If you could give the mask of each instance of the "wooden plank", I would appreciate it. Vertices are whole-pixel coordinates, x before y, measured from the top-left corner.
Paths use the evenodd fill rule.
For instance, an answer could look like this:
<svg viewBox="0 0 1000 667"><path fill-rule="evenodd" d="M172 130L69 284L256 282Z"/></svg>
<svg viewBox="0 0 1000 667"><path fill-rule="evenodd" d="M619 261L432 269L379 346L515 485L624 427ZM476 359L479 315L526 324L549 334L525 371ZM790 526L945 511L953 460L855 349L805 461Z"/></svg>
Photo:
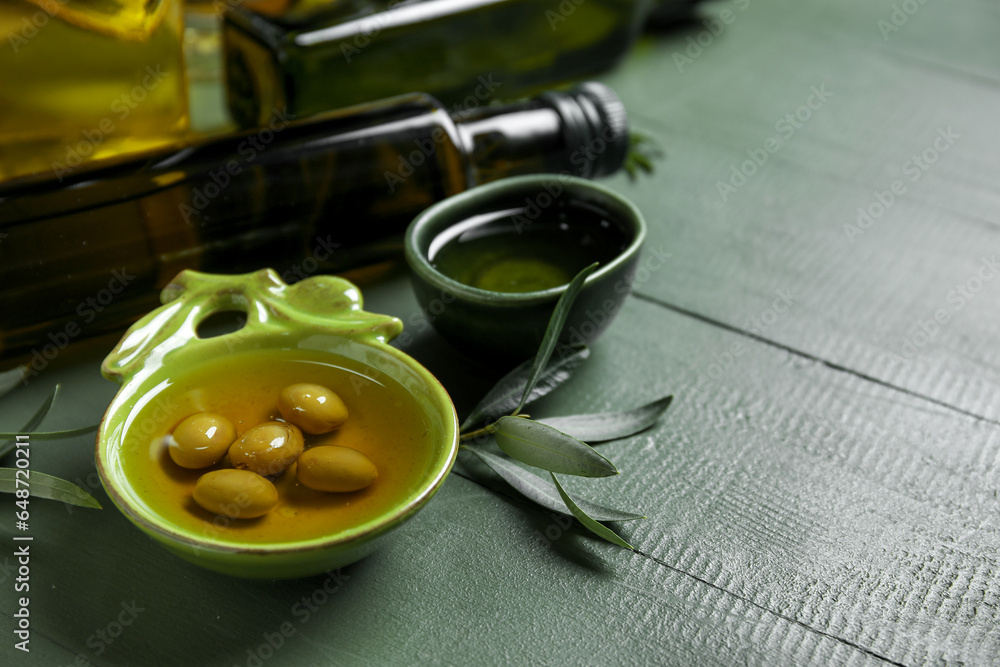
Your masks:
<svg viewBox="0 0 1000 667"><path fill-rule="evenodd" d="M94 513L36 501L33 620L40 660L68 663L77 655L95 664L411 664L421 662L468 664L989 664L1000 654L1000 497L1000 441L997 406L996 281L988 282L958 310L947 293L972 277L995 246L997 156L995 62L975 49L996 30L996 11L981 3L964 13L931 1L884 45L873 23L891 4L755 2L682 73L670 57L685 44L684 34L646 41L622 71L608 76L642 126L653 131L670 152L653 181L610 183L638 202L652 222L651 242L673 256L641 281L639 291L571 384L532 408L536 415L628 408L669 392L678 396L666 419L648 433L601 447L624 471L619 479L568 482L569 489L649 513L649 520L621 527L641 552L634 555L589 539L515 499L503 499L457 474L394 542L335 581L243 582L201 571L165 553L110 508ZM67 388L54 428L97 420L115 388L96 374L103 342L68 349L28 387L0 402L0 424L21 423L57 380ZM824 83L834 94L747 183L723 203L714 183L776 131L773 125ZM458 356L436 336L425 332L406 348L439 374L463 411L471 407L498 370ZM963 136L852 245L842 228L896 179L906 178L905 163L949 124ZM35 448L36 469L88 483L93 464L90 443L83 439ZM365 287L369 309L394 313L416 328L420 317L402 277ZM904 363L892 359L942 307L953 316ZM130 608L136 617L112 643L96 639ZM0 628L8 638L12 622L7 605L0 612ZM286 623L294 630L269 653ZM316 611L297 605L316 595Z"/></svg>
<svg viewBox="0 0 1000 667"><path fill-rule="evenodd" d="M587 486L610 502L627 503L656 513L649 521L636 523L631 538L651 557L824 632L861 645L890 660L909 665L944 660L982 662L1000 651L995 627L1000 617L1000 526L996 522L1000 476L1000 435L994 427L818 364L804 364L782 350L747 339L731 363L720 362L733 348L732 336L685 318L657 318L652 303L625 310L609 337L568 387L532 410L533 414L624 408L668 391L676 392L675 404L659 427L630 441L601 448L623 471L621 478Z"/></svg>
<svg viewBox="0 0 1000 667"><path fill-rule="evenodd" d="M1000 173L1000 142L993 111L1000 107L1000 87L901 57L868 39L848 49L820 19L837 9L818 13L812 29L796 19L781 20L770 5L747 9L681 73L671 58L688 44L683 33L646 41L626 67L606 78L626 102L636 126L650 131L667 150L652 184L614 179L611 185L635 200L651 222L650 246L672 253L669 268L652 274L637 288L643 295L731 326L755 330L788 347L992 420L1000 418L1000 405L992 399L1000 385L1000 348L992 344L1000 327L995 307L1000 281L993 280L1000 202L995 175ZM783 291L795 297L790 309L764 326L750 319L765 313ZM959 43L964 39L944 25L934 42ZM784 117L798 112L809 117L796 128ZM859 207L875 216L858 229ZM912 158L925 154L935 162L922 169ZM765 152L771 137L783 140L775 153ZM751 174L745 181L732 175L744 165ZM831 93L822 104L813 89ZM935 15L929 3L918 17ZM765 164L749 162L752 153ZM994 13L982 18L992 26ZM801 107L811 100L816 110Z"/></svg>
<svg viewBox="0 0 1000 667"><path fill-rule="evenodd" d="M62 642L94 664L132 664L145 659L161 664L255 664L254 657L268 664L347 664L398 665L430 662L456 664L561 664L586 658L606 664L728 664L748 658L761 663L790 663L805 655L859 664L876 663L847 646L779 619L785 643L774 642L756 649L735 642L740 635L767 634L776 622L772 615L719 592L704 592L697 581L678 573L667 576L668 590L650 590L645 559L568 534L559 539L566 556L536 543L522 510L484 493L480 487L456 477L449 481L431 507L401 531L395 543L366 560L331 576L287 582L244 582L205 572L174 558L128 527L118 530L120 521L73 521L43 510L38 519L70 539L86 537L86 545L69 560L65 554L39 559L34 569L47 585L33 599L39 610L34 633ZM111 558L95 539L111 537L128 558ZM114 624L124 610L136 616L112 642L101 639L119 633Z"/></svg>
<svg viewBox="0 0 1000 667"><path fill-rule="evenodd" d="M984 0L965 2L959 7L951 3L928 0L849 0L832 3L819 1L810 2L784 3L777 0L755 0L754 7L762 11L749 17L789 24L802 31L824 34L847 44L875 47L941 70L949 75L1000 84L1000 52L996 48L995 37L1000 29L1000 14L995 3Z"/></svg>
<svg viewBox="0 0 1000 667"><path fill-rule="evenodd" d="M783 351L634 299L571 383L532 408L539 415L625 408L670 391L679 398L656 430L602 448L623 470L622 477L594 482L569 480L569 488L650 513L647 521L622 526L641 552L634 555L584 537L519 501L496 497L478 485L455 475L431 505L389 547L345 572L350 578L307 618L298 603L324 586L323 578L291 582L242 582L202 571L167 554L112 510L68 512L58 504L36 502L40 550L34 572L45 584L35 596L37 632L101 665L135 661L137 655L152 655L167 663L245 664L286 621L294 628L270 664L328 661L407 665L413 660L495 664L510 660L555 664L586 660L619 664L808 664L923 663L939 658L975 662L1000 650L994 629L1000 613L997 561L1000 527L987 519L996 515L1000 441L992 428L818 364L800 364ZM71 374L62 420L95 419L106 396L95 396L96 359L49 372L47 384ZM89 450L36 446L38 469L75 478L93 468ZM86 641L133 602L144 611L99 657ZM415 307L403 281L397 278L391 299L369 299L368 307L404 316ZM705 371L736 342L747 347L711 379ZM448 349L428 331L415 347ZM452 379L448 390L458 396L470 386ZM25 391L44 395L42 383Z"/></svg>

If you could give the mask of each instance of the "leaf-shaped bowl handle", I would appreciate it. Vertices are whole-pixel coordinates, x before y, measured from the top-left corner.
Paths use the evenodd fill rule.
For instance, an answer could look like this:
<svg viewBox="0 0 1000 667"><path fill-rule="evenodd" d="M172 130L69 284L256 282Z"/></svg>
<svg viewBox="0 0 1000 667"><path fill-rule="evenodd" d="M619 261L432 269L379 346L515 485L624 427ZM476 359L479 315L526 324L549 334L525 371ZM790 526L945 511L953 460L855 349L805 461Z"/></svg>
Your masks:
<svg viewBox="0 0 1000 667"><path fill-rule="evenodd" d="M159 367L168 353L181 347L200 345L223 345L250 335L268 333L283 335L318 333L332 334L373 345L386 343L401 332L402 324L398 318L365 312L360 291L351 282L335 276L315 276L291 285L285 284L273 269L263 269L252 273L237 275L208 274L189 270L182 271L161 291L162 306L152 311L131 326L102 364L102 374L107 378L123 383L144 369ZM237 331L208 339L200 339L197 328L211 315L226 311L240 311L246 315L246 324Z"/></svg>

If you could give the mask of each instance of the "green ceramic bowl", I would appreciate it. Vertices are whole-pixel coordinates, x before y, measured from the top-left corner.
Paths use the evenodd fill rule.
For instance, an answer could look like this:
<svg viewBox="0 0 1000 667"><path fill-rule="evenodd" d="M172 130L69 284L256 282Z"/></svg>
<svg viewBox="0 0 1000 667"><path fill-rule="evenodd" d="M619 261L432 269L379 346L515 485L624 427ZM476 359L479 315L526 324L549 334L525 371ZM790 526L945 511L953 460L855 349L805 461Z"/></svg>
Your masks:
<svg viewBox="0 0 1000 667"><path fill-rule="evenodd" d="M639 210L625 198L611 190L584 179L559 175L532 175L505 179L471 189L432 206L419 215L407 229L404 246L406 259L411 269L413 289L424 313L437 331L456 346L472 353L518 359L528 358L537 351L556 303L567 285L536 291L515 293L484 290L459 282L441 273L433 264L434 241L454 226L495 211L522 210L522 219L530 223L545 214L546 209L557 206L570 213L579 206L599 211L624 233L624 249L590 275L579 293L563 329L562 342L569 344L588 344L600 336L617 314L630 291L647 228ZM571 213L567 218L570 233L574 232Z"/></svg>
<svg viewBox="0 0 1000 667"><path fill-rule="evenodd" d="M96 455L98 472L109 496L130 521L175 554L205 568L236 576L256 578L292 578L318 574L353 562L370 553L387 534L424 506L442 484L456 458L459 430L453 404L441 384L417 362L386 343L403 329L399 319L363 312L360 292L350 283L337 277L319 276L288 286L270 269L239 276L220 276L184 271L162 292L163 305L132 326L102 365L102 374L123 385L106 412L98 433ZM388 511L353 528L309 539L268 544L214 540L210 531L199 531L172 523L146 503L127 473L125 440L131 429L138 429L137 416L177 377L209 360L258 350L275 350L282 360L304 354L328 355L332 365L346 358L364 375L376 381L389 377L404 387L418 403L431 432L429 462L418 482L401 492ZM240 330L211 338L199 337L199 325L216 312L235 310L245 313L247 321Z"/></svg>

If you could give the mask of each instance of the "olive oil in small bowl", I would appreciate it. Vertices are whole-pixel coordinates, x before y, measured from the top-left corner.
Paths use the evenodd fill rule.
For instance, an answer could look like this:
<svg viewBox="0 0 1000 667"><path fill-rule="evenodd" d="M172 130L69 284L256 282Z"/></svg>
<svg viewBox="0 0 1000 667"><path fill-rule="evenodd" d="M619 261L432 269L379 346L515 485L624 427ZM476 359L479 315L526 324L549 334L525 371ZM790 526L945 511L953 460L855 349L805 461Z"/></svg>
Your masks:
<svg viewBox="0 0 1000 667"><path fill-rule="evenodd" d="M546 209L537 211L528 205L481 214L446 230L433 240L429 250L429 258L433 267L445 275L463 284L487 291L518 293L542 291L568 284L579 271L593 263L608 264L626 249L631 239L628 231L603 209L588 204L559 200Z"/></svg>
<svg viewBox="0 0 1000 667"><path fill-rule="evenodd" d="M633 204L607 188L575 177L543 175L506 179L473 189L432 206L415 219L407 231L405 249L418 301L436 330L456 346L474 354L490 354L513 358L527 358L537 350L556 302L576 273L596 261L600 267L586 280L563 330L563 343L591 343L607 328L629 292L645 233L644 219Z"/></svg>

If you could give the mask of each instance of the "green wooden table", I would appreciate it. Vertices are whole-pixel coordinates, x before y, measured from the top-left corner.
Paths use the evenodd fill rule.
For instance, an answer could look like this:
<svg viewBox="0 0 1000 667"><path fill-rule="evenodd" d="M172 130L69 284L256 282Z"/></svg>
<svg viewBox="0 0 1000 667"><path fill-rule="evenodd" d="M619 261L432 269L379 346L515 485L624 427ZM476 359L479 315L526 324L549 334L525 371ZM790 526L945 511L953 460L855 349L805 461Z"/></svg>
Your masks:
<svg viewBox="0 0 1000 667"><path fill-rule="evenodd" d="M1000 221L1000 12L992 2L732 0L701 8L720 23L644 38L620 69L600 77L621 93L635 126L654 136L668 153L653 177L607 183L636 202L650 222L649 246L671 255L663 267L640 274L635 294L574 379L531 409L535 416L624 409L672 392L676 401L656 428L603 447L624 474L598 482L570 479L569 489L648 514L648 520L620 525L636 553L598 542L578 527L456 470L435 499L386 548L330 577L274 582L243 581L212 574L167 554L115 512L96 479L90 437L32 446L32 468L81 483L103 501L103 512L33 502L30 587L31 654L13 650L16 566L12 502L3 504L0 627L3 664L98 665L721 664L1000 665L1000 282L997 261ZM73 345L29 385L0 400L0 425L20 425L58 381L65 390L47 429L97 421L117 388L99 376L99 361L115 341L105 337ZM471 408L497 375L489 367L461 357L431 331L406 348L444 381L461 413ZM420 315L403 272L364 285L368 310L398 315L415 330Z"/></svg>

